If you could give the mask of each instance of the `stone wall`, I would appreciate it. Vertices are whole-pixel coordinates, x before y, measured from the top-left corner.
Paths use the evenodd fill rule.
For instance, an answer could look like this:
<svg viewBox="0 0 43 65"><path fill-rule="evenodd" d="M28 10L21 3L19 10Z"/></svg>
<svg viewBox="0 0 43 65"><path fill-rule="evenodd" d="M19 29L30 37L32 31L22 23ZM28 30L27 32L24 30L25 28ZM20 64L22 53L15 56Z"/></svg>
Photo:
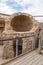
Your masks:
<svg viewBox="0 0 43 65"><path fill-rule="evenodd" d="M3 34L3 38L20 38L21 37L32 36L33 34L34 38L33 44L34 42L33 46L34 44L34 48L32 45L32 41L27 39L23 39L23 44L22 47L23 45L22 52L26 51L25 50L25 49L29 50L33 48L34 50L35 46L35 40L38 38L35 38L35 37L37 33L36 31L38 31L39 27L38 29L39 25L38 23L31 15L23 13L17 13L10 16L10 17L5 20L5 28ZM4 43L3 56L5 58L14 57L13 43L13 41L5 41L7 42L2 42ZM37 22L37 23L36 24L36 22ZM6 55L6 53L7 53L7 54Z"/></svg>
<svg viewBox="0 0 43 65"><path fill-rule="evenodd" d="M30 40L27 38L28 39L24 38L23 40L23 44L22 47L23 45L22 49L22 53L24 53L24 52L32 50L32 40Z"/></svg>
<svg viewBox="0 0 43 65"><path fill-rule="evenodd" d="M5 58L5 59L14 57L14 53L13 46L13 41L12 40L10 41L4 41L4 47L3 51L4 49L3 54L3 58Z"/></svg>
<svg viewBox="0 0 43 65"><path fill-rule="evenodd" d="M5 22L3 17L2 19L0 16L0 40L2 38L2 34L5 26ZM3 44L1 40L0 43L1 46Z"/></svg>

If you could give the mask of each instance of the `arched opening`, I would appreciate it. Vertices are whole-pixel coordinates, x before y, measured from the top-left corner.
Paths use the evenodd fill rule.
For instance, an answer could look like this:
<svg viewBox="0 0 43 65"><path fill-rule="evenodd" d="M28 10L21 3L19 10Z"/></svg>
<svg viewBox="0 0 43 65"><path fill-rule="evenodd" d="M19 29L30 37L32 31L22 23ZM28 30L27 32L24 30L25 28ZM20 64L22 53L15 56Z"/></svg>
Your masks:
<svg viewBox="0 0 43 65"><path fill-rule="evenodd" d="M13 19L12 17L11 24L11 25L14 31L19 32L23 32L30 31L30 30L32 27L33 22L32 21L29 16L23 15L19 15L15 16Z"/></svg>

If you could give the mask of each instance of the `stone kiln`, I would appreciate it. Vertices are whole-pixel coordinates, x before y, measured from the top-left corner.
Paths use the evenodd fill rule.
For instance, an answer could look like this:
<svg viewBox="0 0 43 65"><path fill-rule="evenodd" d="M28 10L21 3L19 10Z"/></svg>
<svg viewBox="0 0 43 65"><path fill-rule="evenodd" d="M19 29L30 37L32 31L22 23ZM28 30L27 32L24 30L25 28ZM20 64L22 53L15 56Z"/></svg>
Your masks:
<svg viewBox="0 0 43 65"><path fill-rule="evenodd" d="M3 32L3 38L7 38L7 39L11 38L15 38L17 39L12 41L12 40L2 42L4 43L3 56L5 58L14 57L16 54L17 56L16 51L17 53L17 48L15 48L16 46L16 42L17 44L18 43L18 51L20 51L21 48L21 52L20 53L18 52L18 55L22 53L26 53L24 52L35 49L37 45L36 40L37 42L38 33L39 27L39 23L30 15L26 13L24 13L18 12L20 13L16 13L12 15L8 18L5 20L5 28ZM26 38L20 38L22 37L26 37ZM26 36L31 36L29 37ZM22 46L20 46L20 45L21 45ZM17 41L18 41L18 42L17 42ZM19 48L20 47L20 49Z"/></svg>

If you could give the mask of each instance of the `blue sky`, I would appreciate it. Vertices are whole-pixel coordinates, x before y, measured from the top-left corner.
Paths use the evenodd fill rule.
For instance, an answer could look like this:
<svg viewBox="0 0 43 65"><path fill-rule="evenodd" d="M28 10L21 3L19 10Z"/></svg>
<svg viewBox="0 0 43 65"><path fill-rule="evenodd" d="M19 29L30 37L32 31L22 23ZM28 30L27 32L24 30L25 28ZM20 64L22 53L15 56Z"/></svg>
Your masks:
<svg viewBox="0 0 43 65"><path fill-rule="evenodd" d="M26 12L34 16L34 15L43 15L43 0L0 0L0 13L4 13L4 14L12 14L16 12ZM41 20L42 22L43 18L38 18L38 20ZM37 18L36 18L37 19Z"/></svg>

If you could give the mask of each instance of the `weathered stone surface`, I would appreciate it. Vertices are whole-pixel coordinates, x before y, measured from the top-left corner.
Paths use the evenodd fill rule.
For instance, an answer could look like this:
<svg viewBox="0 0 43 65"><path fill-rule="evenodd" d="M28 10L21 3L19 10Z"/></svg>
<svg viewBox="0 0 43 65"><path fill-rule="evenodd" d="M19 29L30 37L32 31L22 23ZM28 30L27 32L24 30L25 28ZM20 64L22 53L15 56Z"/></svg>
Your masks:
<svg viewBox="0 0 43 65"><path fill-rule="evenodd" d="M36 20L30 15L25 13L18 13L11 15L9 19L8 17L5 21L5 28L3 34L3 38L14 38L19 37L32 36L32 35L36 36L37 32L35 31L38 31L39 23L37 22L36 24ZM11 41L12 42L7 41L2 43L4 44L3 54L3 57L6 57L4 58L9 57L7 58L11 57L14 57L13 42ZM23 49L22 50L26 50L26 49L30 50L32 47L32 41L28 39L23 39ZM38 38L36 37L35 37L34 41ZM24 52L25 51L23 51L23 52Z"/></svg>
<svg viewBox="0 0 43 65"><path fill-rule="evenodd" d="M40 50L41 48L40 52L42 53L43 52L43 23L41 21L40 25L41 33L40 31L41 39L41 43ZM41 52L41 51L42 51L42 52Z"/></svg>
<svg viewBox="0 0 43 65"><path fill-rule="evenodd" d="M5 41L4 44L3 54L3 58L10 58L14 57L14 53L13 46L13 41Z"/></svg>
<svg viewBox="0 0 43 65"><path fill-rule="evenodd" d="M26 40L24 37L23 42L23 46L22 50L23 54L25 50L26 52L28 49L28 51L32 49L32 41L27 38Z"/></svg>

